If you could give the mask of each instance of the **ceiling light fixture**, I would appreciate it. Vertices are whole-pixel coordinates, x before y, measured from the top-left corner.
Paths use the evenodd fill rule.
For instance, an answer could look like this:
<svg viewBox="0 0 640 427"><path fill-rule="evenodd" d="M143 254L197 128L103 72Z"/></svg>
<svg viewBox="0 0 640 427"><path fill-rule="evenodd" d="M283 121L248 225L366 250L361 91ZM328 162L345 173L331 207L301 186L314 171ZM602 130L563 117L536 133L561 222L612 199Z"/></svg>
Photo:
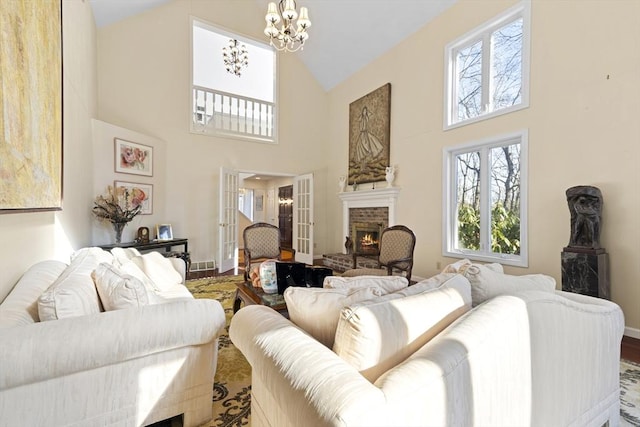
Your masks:
<svg viewBox="0 0 640 427"><path fill-rule="evenodd" d="M294 52L303 48L304 43L309 38L307 30L311 25L308 15L308 11L306 7L301 7L299 16L296 10L296 2L293 0L280 0L278 4L274 2L269 2L267 13L265 17L267 24L264 32L270 39L270 43L276 50L281 51ZM282 21L279 29L275 26ZM296 28L294 28L294 22L297 17Z"/></svg>
<svg viewBox="0 0 640 427"><path fill-rule="evenodd" d="M239 77L241 76L241 71L248 66L248 53L245 45L240 43L235 39L230 39L228 46L223 48L223 59L227 72L234 74Z"/></svg>

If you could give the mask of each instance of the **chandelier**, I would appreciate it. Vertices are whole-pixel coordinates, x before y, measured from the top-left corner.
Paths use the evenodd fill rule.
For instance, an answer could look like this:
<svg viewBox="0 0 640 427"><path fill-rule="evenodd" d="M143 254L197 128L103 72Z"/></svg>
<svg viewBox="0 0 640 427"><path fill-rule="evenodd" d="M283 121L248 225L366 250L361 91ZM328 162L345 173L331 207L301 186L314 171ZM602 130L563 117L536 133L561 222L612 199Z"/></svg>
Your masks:
<svg viewBox="0 0 640 427"><path fill-rule="evenodd" d="M270 43L276 50L292 52L302 49L304 44L308 37L307 29L311 26L311 22L308 17L308 11L306 7L301 7L299 16L296 10L296 2L293 0L280 0L277 6L275 2L269 2L267 13L265 17L267 24L264 32L270 39ZM282 21L280 28L275 26ZM297 19L295 29L293 22Z"/></svg>
<svg viewBox="0 0 640 427"><path fill-rule="evenodd" d="M223 59L227 72L234 74L239 77L241 76L241 71L248 66L248 53L245 45L240 43L235 39L230 39L228 46L223 48Z"/></svg>

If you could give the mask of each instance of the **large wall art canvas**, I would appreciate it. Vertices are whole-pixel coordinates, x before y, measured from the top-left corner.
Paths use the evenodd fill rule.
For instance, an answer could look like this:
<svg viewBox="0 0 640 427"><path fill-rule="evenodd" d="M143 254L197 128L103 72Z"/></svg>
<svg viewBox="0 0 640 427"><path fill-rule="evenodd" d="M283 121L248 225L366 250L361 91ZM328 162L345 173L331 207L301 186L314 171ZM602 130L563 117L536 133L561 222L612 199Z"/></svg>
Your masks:
<svg viewBox="0 0 640 427"><path fill-rule="evenodd" d="M62 41L61 0L0 0L0 213L6 213L37 210L60 210L62 206Z"/></svg>
<svg viewBox="0 0 640 427"><path fill-rule="evenodd" d="M349 107L349 176L348 181L350 185L370 182L385 181L386 169L389 165L390 153L390 121L391 83L387 84L351 103Z"/></svg>

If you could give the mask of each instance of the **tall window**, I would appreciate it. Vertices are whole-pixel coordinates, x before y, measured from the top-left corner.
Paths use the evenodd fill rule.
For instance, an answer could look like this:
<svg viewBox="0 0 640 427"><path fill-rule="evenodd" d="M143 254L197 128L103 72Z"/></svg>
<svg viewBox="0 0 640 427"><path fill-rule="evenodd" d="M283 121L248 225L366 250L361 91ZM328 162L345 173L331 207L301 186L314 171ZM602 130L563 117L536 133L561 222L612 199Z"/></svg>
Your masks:
<svg viewBox="0 0 640 427"><path fill-rule="evenodd" d="M527 198L526 173L527 147L527 131L517 133L453 148L446 148L444 152L444 214L445 222L443 255L520 266L527 266L526 202Z"/></svg>
<svg viewBox="0 0 640 427"><path fill-rule="evenodd" d="M511 9L494 19L446 46L447 86L445 129L465 124L524 108L528 106L529 32L529 3L526 2Z"/></svg>
<svg viewBox="0 0 640 427"><path fill-rule="evenodd" d="M192 49L191 132L236 137L264 142L277 142L276 73L276 56L274 50L268 45L224 30L199 20L192 18ZM229 45L229 40L237 40L247 48L249 65L240 76L227 72L223 59L223 48Z"/></svg>

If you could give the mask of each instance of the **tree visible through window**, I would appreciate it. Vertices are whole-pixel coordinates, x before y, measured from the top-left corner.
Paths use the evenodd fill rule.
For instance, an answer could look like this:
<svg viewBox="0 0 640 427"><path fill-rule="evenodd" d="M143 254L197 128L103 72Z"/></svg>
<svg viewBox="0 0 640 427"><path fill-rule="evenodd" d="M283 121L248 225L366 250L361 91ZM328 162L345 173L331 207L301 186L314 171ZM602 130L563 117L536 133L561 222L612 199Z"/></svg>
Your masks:
<svg viewBox="0 0 640 427"><path fill-rule="evenodd" d="M526 195L522 173L525 168L526 148L525 134L521 133L497 140L447 151L445 170L450 171L446 178L449 190L445 195L447 210L447 227L445 231L447 245L445 249L446 255L454 256L463 255L468 257L486 260L498 260L518 265L526 262L526 228L523 228L525 217L523 208Z"/></svg>
<svg viewBox="0 0 640 427"><path fill-rule="evenodd" d="M528 106L528 78L527 80L528 57L528 13L523 6L519 6L473 31L447 47L449 88L447 121L446 126L481 118L488 115L511 111Z"/></svg>

